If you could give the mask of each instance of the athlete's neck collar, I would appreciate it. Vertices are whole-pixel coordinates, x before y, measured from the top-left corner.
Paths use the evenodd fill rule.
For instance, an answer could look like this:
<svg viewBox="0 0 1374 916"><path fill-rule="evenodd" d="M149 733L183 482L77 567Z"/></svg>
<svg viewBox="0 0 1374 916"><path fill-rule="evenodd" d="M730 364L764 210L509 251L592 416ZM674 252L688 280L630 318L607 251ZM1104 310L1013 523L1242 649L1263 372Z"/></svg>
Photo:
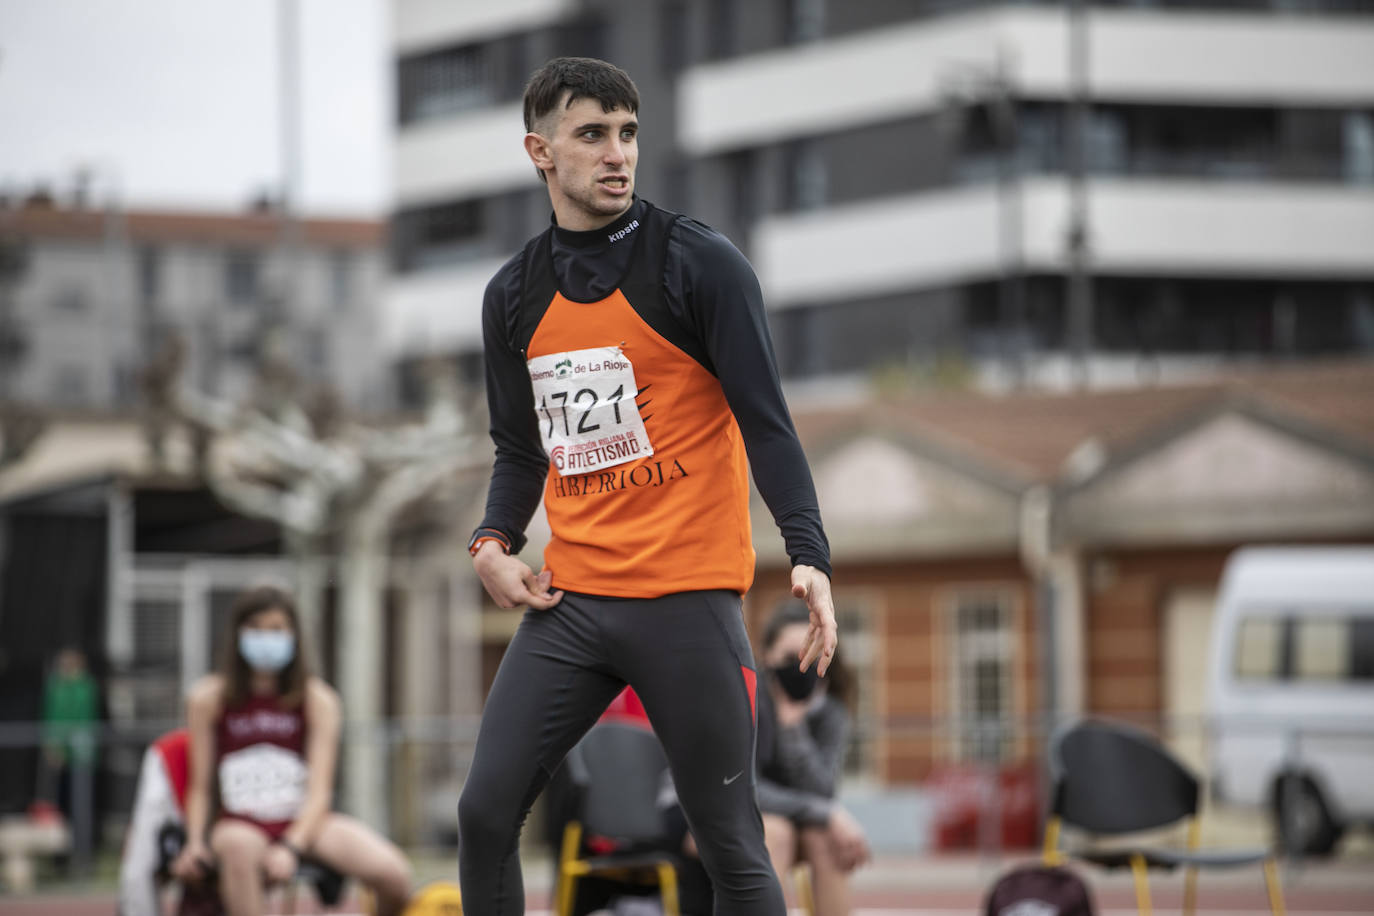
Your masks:
<svg viewBox="0 0 1374 916"><path fill-rule="evenodd" d="M590 247L628 239L634 232L630 225L642 219L648 205L635 194L631 206L614 221L600 228L584 231L568 230L557 225L556 215L551 216L552 229L558 244L573 247Z"/></svg>

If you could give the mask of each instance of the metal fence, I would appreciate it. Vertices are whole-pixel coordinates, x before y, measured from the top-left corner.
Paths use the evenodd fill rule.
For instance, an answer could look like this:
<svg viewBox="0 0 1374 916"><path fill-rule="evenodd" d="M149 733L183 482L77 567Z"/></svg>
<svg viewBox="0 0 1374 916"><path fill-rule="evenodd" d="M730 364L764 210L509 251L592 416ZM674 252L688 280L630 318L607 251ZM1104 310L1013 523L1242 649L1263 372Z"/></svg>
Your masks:
<svg viewBox="0 0 1374 916"><path fill-rule="evenodd" d="M1048 769L1043 765L1053 725L1043 717L977 725L946 720L910 717L888 720L856 737L868 745L864 759L890 761L893 746L926 747L924 779L887 782L874 772L849 774L840 796L870 832L876 849L934 853L958 848L990 856L1038 845L1044 819ZM1333 792L1337 782L1374 764L1374 731L1290 723L1279 731L1256 721L1226 723L1148 718L1130 723L1159 735L1200 777L1208 789L1207 814L1241 811L1249 845L1277 843L1280 834L1290 840L1287 848L1274 847L1294 863L1311 851L1296 840L1311 834L1313 817L1332 816L1349 800L1319 797L1314 811L1311 790ZM387 822L374 825L405 847L452 847L457 841L457 800L472 757L479 718L459 718L413 718L346 724L339 753L342 771L356 752L381 748L384 762L377 790L385 801ZM180 723L167 721L126 726L98 725L71 738L88 744L95 754L76 756L67 776L71 869L78 874L88 870L98 853L114 854L120 846L133 802L142 755L152 740ZM1229 735L1251 740L1250 751L1259 756L1278 753L1285 778L1266 785L1261 797L1236 807L1209 790L1219 784L1211 768ZM0 723L0 753L28 758L36 797L42 790L42 728L38 723ZM539 842L539 809L525 831L528 843ZM1271 751L1259 752L1253 739L1272 743ZM963 752L969 749L999 749L976 757ZM1286 817L1290 828L1280 833L1275 826Z"/></svg>

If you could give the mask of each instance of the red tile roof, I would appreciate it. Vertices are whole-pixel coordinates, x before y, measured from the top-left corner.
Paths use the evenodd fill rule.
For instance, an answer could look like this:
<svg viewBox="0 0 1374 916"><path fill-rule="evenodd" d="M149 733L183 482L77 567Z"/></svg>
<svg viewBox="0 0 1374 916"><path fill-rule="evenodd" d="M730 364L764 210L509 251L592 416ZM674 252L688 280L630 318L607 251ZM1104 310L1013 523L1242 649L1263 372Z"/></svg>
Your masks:
<svg viewBox="0 0 1374 916"><path fill-rule="evenodd" d="M1025 393L994 395L958 392L915 393L875 400L859 408L797 409L793 416L808 451L865 430L912 435L1016 479L1048 482L1060 476L1071 453L1089 439L1096 439L1110 456L1124 451L1147 436L1183 422L1200 411L1240 399L1266 409L1374 455L1374 359L1237 372L1213 383L1065 394Z"/></svg>
<svg viewBox="0 0 1374 916"><path fill-rule="evenodd" d="M91 209L69 209L52 206L29 205L10 211L0 211L0 226L30 238L63 239L96 239L105 236L109 219L120 221L113 228L137 242L167 243L171 242L222 245L269 246L281 238L282 224L279 214L271 212L219 213L209 212L134 210L107 215L106 211ZM380 221L355 219L306 219L301 221L302 240L305 244L359 248L377 247L383 242L386 225Z"/></svg>

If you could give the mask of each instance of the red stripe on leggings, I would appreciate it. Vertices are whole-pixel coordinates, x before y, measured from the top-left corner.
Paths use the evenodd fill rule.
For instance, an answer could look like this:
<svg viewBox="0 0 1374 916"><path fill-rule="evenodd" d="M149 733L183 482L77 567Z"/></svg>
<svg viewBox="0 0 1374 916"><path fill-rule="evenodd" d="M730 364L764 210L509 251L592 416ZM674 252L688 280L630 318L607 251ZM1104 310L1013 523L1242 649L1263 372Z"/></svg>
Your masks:
<svg viewBox="0 0 1374 916"><path fill-rule="evenodd" d="M756 697L756 672L742 665L741 668L747 691L751 710L751 716L756 726L757 722Z"/></svg>

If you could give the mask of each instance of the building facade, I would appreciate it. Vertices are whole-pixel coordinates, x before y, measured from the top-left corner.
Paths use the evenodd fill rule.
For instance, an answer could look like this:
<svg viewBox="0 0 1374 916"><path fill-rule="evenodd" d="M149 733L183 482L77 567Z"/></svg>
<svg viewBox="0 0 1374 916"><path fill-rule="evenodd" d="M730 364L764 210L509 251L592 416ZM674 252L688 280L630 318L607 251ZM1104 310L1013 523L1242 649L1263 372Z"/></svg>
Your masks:
<svg viewBox="0 0 1374 916"><path fill-rule="evenodd" d="M795 418L811 462L832 551L842 653L857 675L856 736L849 763L853 775L886 785L920 783L944 767L1033 758L1053 725L1083 714L1111 716L1158 731L1201 772L1207 772L1206 685L1215 599L1223 568L1232 551L1249 544L1367 544L1374 540L1374 364L1364 361L1245 374L1223 383L1065 394L903 396L849 407L798 411ZM745 603L753 633L788 595L790 569L765 507L757 499L752 511L759 573Z"/></svg>
<svg viewBox="0 0 1374 916"><path fill-rule="evenodd" d="M0 280L0 324L5 328L0 366L0 398L47 408L108 411L134 408L144 401L148 366L167 358L167 343L174 337L182 341L184 382L216 396L238 400L252 395L264 362L284 363L301 386L332 388L348 406L381 410L392 402L384 355L375 344L379 302L384 278L383 225L377 221L308 219L289 224L268 207L237 213L166 212L93 207L39 193L0 209L0 231L7 254L5 275Z"/></svg>
<svg viewBox="0 0 1374 916"><path fill-rule="evenodd" d="M602 56L626 68L641 88L639 194L719 228L751 259L762 282L775 344L831 538L843 650L856 673L856 724L845 791L875 835L908 815L906 791L947 773L1041 761L1049 729L1085 712L1124 718L1164 733L1191 762L1204 766L1200 678L1217 579L1231 551L1249 543L1367 543L1374 535L1369 414L1374 311L1374 4L1360 0L989 2L949 0L517 0L497 6L396 0L394 40L398 92L387 348L402 362L434 352L457 354L478 378L482 290L502 263L549 222L548 196L522 150L521 92L527 73L554 54ZM788 566L766 506L752 506L759 573L745 603L752 633L787 595ZM519 616L488 606L483 619L484 678L490 678ZM910 394L913 374L994 391L1026 387L1007 396ZM548 533L537 513L526 555L532 564Z"/></svg>
<svg viewBox="0 0 1374 916"><path fill-rule="evenodd" d="M521 148L520 95L526 74L552 54L596 54L626 67L643 95L639 192L662 206L685 209L727 234L754 262L765 290L782 370L790 380L839 378L952 360L990 384L1079 380L1131 384L1237 361L1371 352L1374 347L1374 90L1374 5L1362 0L1279 0L1247 3L1089 2L1079 17L1064 4L889 0L661 0L524 0L495 6L397 0L394 37L397 70L396 203L387 330L389 346L402 360L435 349L478 359L481 289L501 262L548 222L547 198Z"/></svg>

